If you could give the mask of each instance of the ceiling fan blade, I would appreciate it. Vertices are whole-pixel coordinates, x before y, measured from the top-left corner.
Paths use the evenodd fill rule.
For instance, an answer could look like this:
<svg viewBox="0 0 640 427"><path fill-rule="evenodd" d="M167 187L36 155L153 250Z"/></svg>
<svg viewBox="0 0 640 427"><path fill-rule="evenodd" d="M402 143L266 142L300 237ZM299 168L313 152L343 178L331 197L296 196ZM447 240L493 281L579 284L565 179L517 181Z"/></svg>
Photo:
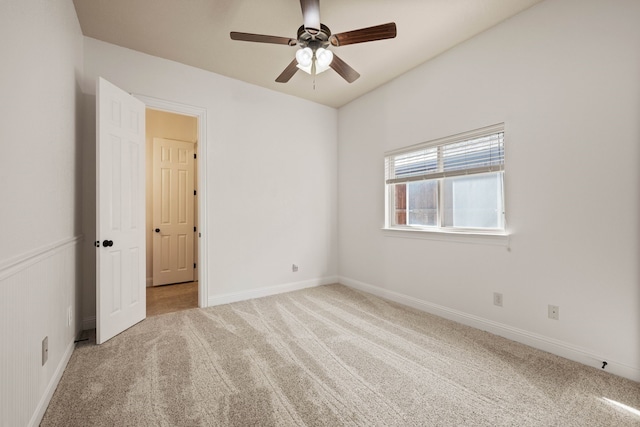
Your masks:
<svg viewBox="0 0 640 427"><path fill-rule="evenodd" d="M320 24L320 17L319 0L300 0L303 17L303 24L304 28L312 34L318 33L321 27Z"/></svg>
<svg viewBox="0 0 640 427"><path fill-rule="evenodd" d="M257 34L237 32L230 32L230 36L232 40L255 42L263 43L280 44L292 46L297 45L297 40L285 37L274 36Z"/></svg>
<svg viewBox="0 0 640 427"><path fill-rule="evenodd" d="M293 76L298 70L297 64L297 60L295 58L285 69L276 79L275 81L279 83L287 83Z"/></svg>
<svg viewBox="0 0 640 427"><path fill-rule="evenodd" d="M395 38L397 34L396 24L394 22L360 29L341 33L330 36L330 41L333 46L342 46L346 45L373 41L386 39Z"/></svg>
<svg viewBox="0 0 640 427"><path fill-rule="evenodd" d="M360 74L351 67L336 55L333 55L333 60L329 66L334 70L341 76L349 83L352 83L360 77Z"/></svg>

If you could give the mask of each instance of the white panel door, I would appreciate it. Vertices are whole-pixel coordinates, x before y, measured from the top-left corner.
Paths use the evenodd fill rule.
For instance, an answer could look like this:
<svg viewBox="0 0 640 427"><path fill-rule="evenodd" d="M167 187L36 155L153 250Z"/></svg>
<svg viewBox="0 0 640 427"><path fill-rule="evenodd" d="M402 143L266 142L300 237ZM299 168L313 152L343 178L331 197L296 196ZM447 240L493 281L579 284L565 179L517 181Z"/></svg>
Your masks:
<svg viewBox="0 0 640 427"><path fill-rule="evenodd" d="M144 205L145 177L145 104L100 77L97 84L97 137L97 175L96 179L97 205L96 213L97 217L97 270L96 287L97 307L96 342L100 344L146 318L146 300L145 215Z"/></svg>
<svg viewBox="0 0 640 427"><path fill-rule="evenodd" d="M153 286L176 283L189 282L194 280L194 190L195 186L194 175L194 144L189 142L154 138L153 143L153 223L154 227L153 248Z"/></svg>

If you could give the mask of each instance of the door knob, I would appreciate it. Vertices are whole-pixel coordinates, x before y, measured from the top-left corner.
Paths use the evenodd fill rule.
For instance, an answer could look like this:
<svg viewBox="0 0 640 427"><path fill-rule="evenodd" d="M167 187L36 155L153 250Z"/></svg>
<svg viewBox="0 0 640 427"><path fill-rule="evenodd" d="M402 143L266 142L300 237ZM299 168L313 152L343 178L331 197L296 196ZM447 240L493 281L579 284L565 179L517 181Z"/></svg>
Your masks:
<svg viewBox="0 0 640 427"><path fill-rule="evenodd" d="M104 240L102 244L104 248L105 247L109 247L113 246L113 241L109 240Z"/></svg>
<svg viewBox="0 0 640 427"><path fill-rule="evenodd" d="M157 227L155 230L156 233L159 233L160 231L159 227L158 229Z"/></svg>

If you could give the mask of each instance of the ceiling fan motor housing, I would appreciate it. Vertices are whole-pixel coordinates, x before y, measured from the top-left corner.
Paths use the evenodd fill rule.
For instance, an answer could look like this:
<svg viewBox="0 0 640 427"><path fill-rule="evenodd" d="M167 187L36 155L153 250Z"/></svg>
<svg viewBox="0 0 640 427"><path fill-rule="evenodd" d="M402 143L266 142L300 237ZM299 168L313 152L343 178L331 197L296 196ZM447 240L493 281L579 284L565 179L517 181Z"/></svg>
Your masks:
<svg viewBox="0 0 640 427"><path fill-rule="evenodd" d="M306 29L304 25L299 27L297 34L298 45L302 48L308 47L315 51L319 48L325 48L330 45L330 41L331 31L326 25L322 24L320 26L321 28L319 32L313 34Z"/></svg>

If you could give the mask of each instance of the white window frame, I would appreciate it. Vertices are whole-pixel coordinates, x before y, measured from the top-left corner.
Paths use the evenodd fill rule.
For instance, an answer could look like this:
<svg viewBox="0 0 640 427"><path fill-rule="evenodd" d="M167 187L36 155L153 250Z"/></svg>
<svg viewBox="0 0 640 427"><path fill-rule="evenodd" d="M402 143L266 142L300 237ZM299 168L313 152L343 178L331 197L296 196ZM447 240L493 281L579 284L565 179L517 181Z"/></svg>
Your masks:
<svg viewBox="0 0 640 427"><path fill-rule="evenodd" d="M385 153L385 225L383 230L393 232L398 237L414 237L415 234L458 235L497 237L508 236L507 229L506 213L504 159L499 166L490 166L444 172L442 150L445 146L496 134L503 134L502 150L504 154L506 144L504 135L505 130L504 122L471 131L395 150ZM443 180L448 177L469 175L502 172L502 205L503 209L502 228L469 228L445 226L443 224L445 195L443 189ZM406 154L430 148L437 148L437 155L438 171L424 174L430 178L421 177L419 173L414 179L409 179L403 182L408 182L428 179L437 181L438 189L437 224L433 226L419 225L394 225L396 211L394 185L399 182L389 177L394 175L392 158ZM409 214L407 205L407 219Z"/></svg>

